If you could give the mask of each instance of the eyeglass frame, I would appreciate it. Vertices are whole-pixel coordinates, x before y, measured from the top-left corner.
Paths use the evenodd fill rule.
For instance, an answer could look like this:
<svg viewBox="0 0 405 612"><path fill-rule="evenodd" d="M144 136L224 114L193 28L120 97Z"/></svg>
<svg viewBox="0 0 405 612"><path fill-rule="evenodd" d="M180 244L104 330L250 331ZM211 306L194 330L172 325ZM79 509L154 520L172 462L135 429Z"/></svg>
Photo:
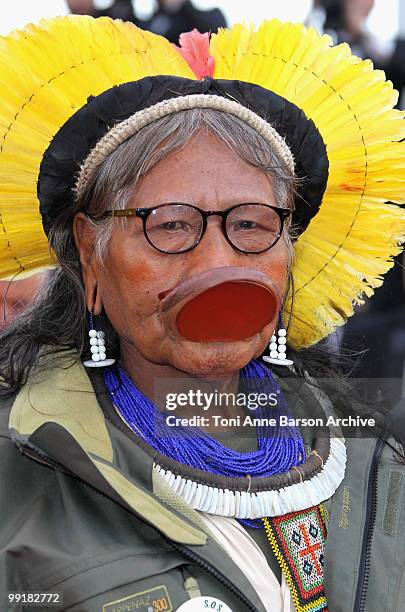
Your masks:
<svg viewBox="0 0 405 612"><path fill-rule="evenodd" d="M279 240L283 232L285 220L291 216L291 209L273 206L268 204L251 202L238 204L231 207L223 211L203 210L193 204L178 202L170 202L151 207L110 210L106 210L101 217L94 217L91 215L86 215L95 220L107 217L137 217L142 219L144 235L148 243L156 250L165 254L175 255L184 253L194 249L201 242L206 230L208 217L216 215L222 217L221 227L223 234L230 245L239 252L250 254L260 254L269 250L274 247ZM198 240L191 246L181 251L175 252L170 252L160 249L154 245L147 234L146 223L149 216L154 210L171 205L177 205L190 207L198 211L202 218L202 225L201 234ZM280 221L280 230L274 242L268 247L260 251L247 251L239 248L233 244L228 235L226 227L226 221L229 214L235 209L246 205L256 205L266 207L272 209L278 214Z"/></svg>

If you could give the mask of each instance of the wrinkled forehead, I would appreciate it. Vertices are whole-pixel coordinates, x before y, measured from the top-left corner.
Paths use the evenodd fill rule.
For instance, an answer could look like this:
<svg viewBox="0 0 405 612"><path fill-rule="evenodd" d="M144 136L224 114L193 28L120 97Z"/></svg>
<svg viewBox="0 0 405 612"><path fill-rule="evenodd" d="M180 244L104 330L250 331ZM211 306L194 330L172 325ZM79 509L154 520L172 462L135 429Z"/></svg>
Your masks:
<svg viewBox="0 0 405 612"><path fill-rule="evenodd" d="M244 134L236 134L241 137L238 153L229 146L235 135L221 135L225 142L212 131L203 132L199 131L184 144L177 147L177 142L167 145L162 158L137 181L135 188L126 199L128 204L119 203L124 207L138 207L156 205L172 202L194 204L206 210L214 209L223 210L235 204L252 202L275 203L280 206L291 205L285 196L290 191L285 182L280 180L277 167L270 173L255 165L254 149ZM125 151L121 151L110 168L109 176L106 180L106 191L110 191L109 186L115 174L113 168L121 167L121 171L130 177L133 170L131 155L133 151L135 157L138 143L134 142L132 146L128 146ZM121 172L115 182L115 186L125 181L125 176ZM146 161L154 160L159 151L155 155L148 152ZM273 159L270 152L265 158Z"/></svg>

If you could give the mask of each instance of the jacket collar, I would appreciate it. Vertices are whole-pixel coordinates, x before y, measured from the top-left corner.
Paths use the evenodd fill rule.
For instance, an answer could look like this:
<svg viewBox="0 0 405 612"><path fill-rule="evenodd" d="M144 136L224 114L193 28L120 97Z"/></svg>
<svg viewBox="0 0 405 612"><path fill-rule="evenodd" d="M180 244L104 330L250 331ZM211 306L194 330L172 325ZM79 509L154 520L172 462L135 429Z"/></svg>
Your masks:
<svg viewBox="0 0 405 612"><path fill-rule="evenodd" d="M73 361L72 355L53 356L53 365L32 376L16 397L10 413L9 426L12 439L23 452L40 461L47 462L77 476L137 514L158 529L171 540L185 544L204 544L207 538L202 522L195 511L187 510L193 521L158 500L153 494L152 471L153 459L105 418L98 402L91 383L81 362Z"/></svg>

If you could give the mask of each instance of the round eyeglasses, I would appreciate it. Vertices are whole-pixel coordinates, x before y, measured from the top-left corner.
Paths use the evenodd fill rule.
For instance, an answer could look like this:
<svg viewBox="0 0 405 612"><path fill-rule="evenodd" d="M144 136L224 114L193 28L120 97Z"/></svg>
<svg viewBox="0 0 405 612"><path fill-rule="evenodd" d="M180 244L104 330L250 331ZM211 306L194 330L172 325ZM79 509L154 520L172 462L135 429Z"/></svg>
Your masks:
<svg viewBox="0 0 405 612"><path fill-rule="evenodd" d="M142 208L118 210L107 210L103 216L124 217L138 217L142 219L144 235L149 243L158 251L168 254L184 253L196 247L202 239L207 226L207 217L215 215L220 216L222 220L222 230L228 242L239 251L247 253L261 253L273 247L279 239L282 233L285 221L291 214L290 210L265 204L255 203L238 204L223 211L205 211L191 204L175 203L168 203L149 208Z"/></svg>

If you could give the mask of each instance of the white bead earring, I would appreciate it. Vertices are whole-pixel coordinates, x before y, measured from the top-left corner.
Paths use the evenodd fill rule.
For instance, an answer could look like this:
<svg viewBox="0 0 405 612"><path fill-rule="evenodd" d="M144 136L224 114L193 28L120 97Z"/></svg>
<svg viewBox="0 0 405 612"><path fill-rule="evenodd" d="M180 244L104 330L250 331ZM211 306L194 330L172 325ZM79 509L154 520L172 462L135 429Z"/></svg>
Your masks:
<svg viewBox="0 0 405 612"><path fill-rule="evenodd" d="M115 363L115 359L107 359L106 355L105 336L104 331L100 330L99 325L95 324L93 312L91 310L89 313L89 333L88 331L90 345L91 359L83 362L84 366L89 367L106 367Z"/></svg>
<svg viewBox="0 0 405 612"><path fill-rule="evenodd" d="M270 354L262 357L264 361L277 365L289 366L293 364L292 360L286 358L286 349L287 339L286 337L287 333L283 321L281 313L279 315L279 327L277 333L277 335L274 333L271 338L269 346Z"/></svg>

